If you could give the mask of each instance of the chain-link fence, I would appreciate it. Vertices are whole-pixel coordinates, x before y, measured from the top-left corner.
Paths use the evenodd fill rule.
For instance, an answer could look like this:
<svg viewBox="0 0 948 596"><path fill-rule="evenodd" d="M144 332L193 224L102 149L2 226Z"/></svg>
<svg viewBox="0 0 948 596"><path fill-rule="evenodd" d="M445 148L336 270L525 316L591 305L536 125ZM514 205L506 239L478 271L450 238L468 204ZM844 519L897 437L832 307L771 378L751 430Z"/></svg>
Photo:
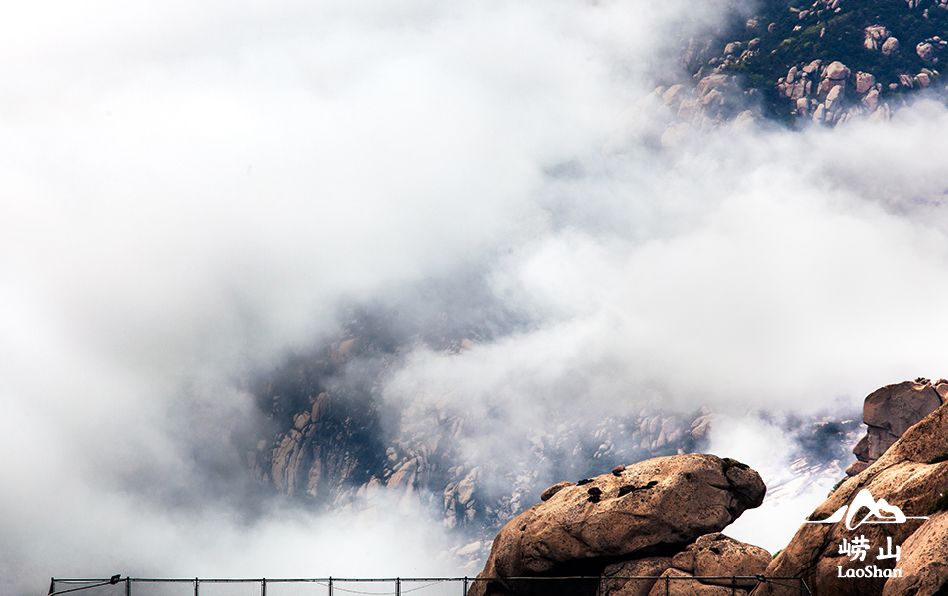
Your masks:
<svg viewBox="0 0 948 596"><path fill-rule="evenodd" d="M592 576L502 578L386 578L232 579L194 578L183 579L127 578L115 576L109 579L51 579L49 595L70 594L76 596L347 596L351 595L400 596L411 594L417 596L466 596L476 583L487 582L489 594L505 594L541 596L552 592L574 596L607 596L614 593L646 593L673 596L684 593L691 593L703 586L712 586L735 596L741 596L763 583L783 594L812 595L802 578L751 576L665 576L598 577Z"/></svg>

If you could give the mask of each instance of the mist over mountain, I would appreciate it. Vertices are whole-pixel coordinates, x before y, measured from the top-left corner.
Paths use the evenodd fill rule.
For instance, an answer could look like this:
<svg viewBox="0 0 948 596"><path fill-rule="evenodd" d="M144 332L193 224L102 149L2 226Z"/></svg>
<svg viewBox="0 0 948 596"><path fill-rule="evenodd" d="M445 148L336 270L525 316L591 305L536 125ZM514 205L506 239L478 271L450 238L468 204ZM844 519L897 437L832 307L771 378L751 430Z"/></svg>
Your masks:
<svg viewBox="0 0 948 596"><path fill-rule="evenodd" d="M275 3L106 2L95 10L67 3L13 6L2 27L0 171L6 184L0 204L0 442L4 490L0 496L0 592L22 595L46 588L49 576L186 576L452 575L482 564L485 540L554 481L575 480L653 455L701 450L741 459L760 472L772 497L740 519L739 538L778 549L847 467L863 396L890 381L943 374L948 292L948 114L940 69L947 11L942 2L655 2L383 3L285 0Z"/></svg>

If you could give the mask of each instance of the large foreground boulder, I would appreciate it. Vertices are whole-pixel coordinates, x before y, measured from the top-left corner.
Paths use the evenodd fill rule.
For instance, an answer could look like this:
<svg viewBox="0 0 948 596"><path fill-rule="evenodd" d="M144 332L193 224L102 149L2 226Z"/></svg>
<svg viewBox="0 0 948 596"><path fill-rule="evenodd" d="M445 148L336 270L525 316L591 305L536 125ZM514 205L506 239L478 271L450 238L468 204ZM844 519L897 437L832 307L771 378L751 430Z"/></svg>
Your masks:
<svg viewBox="0 0 948 596"><path fill-rule="evenodd" d="M544 501L521 514L504 526L496 538L480 580L469 592L472 596L518 594L580 594L590 588L595 595L598 585L566 587L551 583L538 587L539 582L492 581L486 578L502 578L571 575L599 576L607 565L640 559L639 568L654 570L654 576L674 566L673 556L679 555L683 574L698 568L721 568L723 561L743 561L748 552L759 560L762 554L718 538L709 538L701 544L717 541L728 546L718 560L697 544L687 546L703 535L716 534L748 509L759 506L763 500L765 487L759 475L744 464L710 455L688 454L655 458L617 469L611 473L574 483L560 483L543 492ZM638 593L617 589L615 596ZM762 570L763 564L745 564Z"/></svg>
<svg viewBox="0 0 948 596"><path fill-rule="evenodd" d="M860 473L842 483L810 517L813 522L840 517L841 510L847 515L834 523L807 523L800 528L789 544L767 567L766 576L802 577L816 596L840 596L873 594L927 596L948 593L948 525L945 511L948 507L948 403L939 407L909 429L873 463ZM864 537L870 547L864 559L840 552L840 545ZM755 589L754 596L776 594L799 594L798 590L767 583ZM893 547L901 546L900 558L876 558L880 548L888 554L888 541L891 537ZM880 573L870 572L874 577L864 577L868 565L874 565ZM891 506L898 507L907 519L896 517ZM849 506L857 499L861 504L854 513ZM885 577L894 574L893 569L900 569L901 577ZM881 519L889 523L858 523L863 520L873 522ZM863 491L868 491L871 501Z"/></svg>

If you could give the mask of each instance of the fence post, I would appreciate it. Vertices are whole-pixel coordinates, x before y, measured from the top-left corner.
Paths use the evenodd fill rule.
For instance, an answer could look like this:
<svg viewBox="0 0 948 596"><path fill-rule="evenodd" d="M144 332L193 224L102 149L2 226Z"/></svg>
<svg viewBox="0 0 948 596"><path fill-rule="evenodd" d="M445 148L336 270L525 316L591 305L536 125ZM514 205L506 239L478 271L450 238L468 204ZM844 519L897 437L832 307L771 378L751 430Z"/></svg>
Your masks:
<svg viewBox="0 0 948 596"><path fill-rule="evenodd" d="M130 578L126 577L125 584L125 595L127 596L131 596L131 582Z"/></svg>
<svg viewBox="0 0 948 596"><path fill-rule="evenodd" d="M468 578L466 575L463 579L463 589L462 596L467 596L468 590Z"/></svg>
<svg viewBox="0 0 948 596"><path fill-rule="evenodd" d="M194 596L199 596L199 578L196 577L194 580Z"/></svg>
<svg viewBox="0 0 948 596"><path fill-rule="evenodd" d="M665 578L665 594L666 596L670 596L670 577L666 575Z"/></svg>
<svg viewBox="0 0 948 596"><path fill-rule="evenodd" d="M732 576L731 581L731 585L732 589L731 592L732 596L736 596L736 577Z"/></svg>
<svg viewBox="0 0 948 596"><path fill-rule="evenodd" d="M396 596L401 596L401 582L400 578L396 578L396 593L395 591Z"/></svg>
<svg viewBox="0 0 948 596"><path fill-rule="evenodd" d="M267 582L266 578L262 578L261 583L261 596L266 596L267 594Z"/></svg>
<svg viewBox="0 0 948 596"><path fill-rule="evenodd" d="M333 596L333 579L330 575L328 582L328 596Z"/></svg>

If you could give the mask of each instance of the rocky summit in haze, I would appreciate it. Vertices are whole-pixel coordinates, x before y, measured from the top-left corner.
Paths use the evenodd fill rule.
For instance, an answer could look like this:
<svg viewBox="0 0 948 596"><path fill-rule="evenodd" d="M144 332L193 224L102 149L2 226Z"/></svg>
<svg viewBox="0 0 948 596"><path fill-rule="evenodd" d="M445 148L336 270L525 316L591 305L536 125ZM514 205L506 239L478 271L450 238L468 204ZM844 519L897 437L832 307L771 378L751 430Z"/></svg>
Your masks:
<svg viewBox="0 0 948 596"><path fill-rule="evenodd" d="M766 0L752 4L751 15L741 15L716 35L691 39L682 58L693 75L693 81L670 80L656 91L663 101L687 123L759 115L790 123L813 122L833 126L857 116L887 117L922 90L942 92L945 86L944 63L948 58L948 4L941 0Z"/></svg>

